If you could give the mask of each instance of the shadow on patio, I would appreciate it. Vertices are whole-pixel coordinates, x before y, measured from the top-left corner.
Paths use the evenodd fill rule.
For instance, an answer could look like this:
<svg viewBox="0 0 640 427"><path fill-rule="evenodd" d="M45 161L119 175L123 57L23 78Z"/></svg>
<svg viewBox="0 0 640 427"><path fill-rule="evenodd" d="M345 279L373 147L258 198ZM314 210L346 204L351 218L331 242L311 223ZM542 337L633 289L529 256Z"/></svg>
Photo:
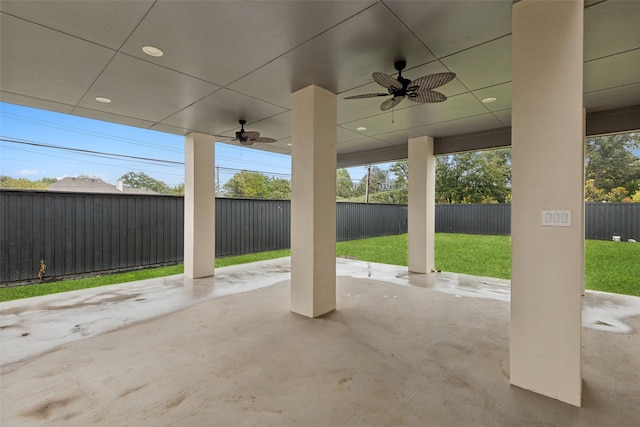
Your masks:
<svg viewBox="0 0 640 427"><path fill-rule="evenodd" d="M309 319L289 312L289 257L276 260L217 269L217 277L186 282L182 275L9 302L0 304L2 351L2 425L249 425L449 426L606 425L630 426L639 423L640 367L640 298L587 291L583 307L583 408L578 408L509 385L509 281L444 273L426 276L407 274L407 268L338 259L338 310L318 319Z"/></svg>

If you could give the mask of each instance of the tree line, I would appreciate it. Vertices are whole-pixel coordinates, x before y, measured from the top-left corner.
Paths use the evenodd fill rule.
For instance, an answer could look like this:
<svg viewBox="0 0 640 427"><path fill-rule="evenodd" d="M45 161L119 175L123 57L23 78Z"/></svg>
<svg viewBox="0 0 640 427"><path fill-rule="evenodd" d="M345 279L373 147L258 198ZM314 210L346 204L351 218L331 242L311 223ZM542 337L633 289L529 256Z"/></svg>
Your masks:
<svg viewBox="0 0 640 427"><path fill-rule="evenodd" d="M510 203L512 198L511 187L511 148L436 156L436 202L449 204L480 203ZM640 141L638 133L630 133L587 138L585 142L585 202L640 202L640 158L636 152L640 151ZM387 171L375 166L370 166L367 174L358 179L352 179L347 169L338 169L336 176L336 193L338 201L408 204L408 161L392 163ZM290 198L290 185L288 180L270 178L257 172L243 171L237 174L223 186L222 196L236 197Z"/></svg>
<svg viewBox="0 0 640 427"><path fill-rule="evenodd" d="M119 178L125 187L132 188L147 188L159 194L172 195L184 195L184 184L180 184L175 186L168 186L165 182L156 179L142 172L134 172L133 171L125 174ZM58 181L57 178L46 177L39 180L31 180L24 178L15 178L4 175L0 175L0 188L31 190L47 190L49 185ZM75 177L95 180L105 182L102 178L85 175L79 175Z"/></svg>
<svg viewBox="0 0 640 427"><path fill-rule="evenodd" d="M436 157L436 203L511 203L511 149L501 149L440 156ZM585 202L640 202L640 141L638 133L629 133L588 138L585 142ZM338 169L336 176L336 193L338 201L408 204L408 161L394 162L387 171L373 165L368 167L368 173L359 179L352 179L347 169ZM282 199L291 199L291 183L287 179L271 177L260 172L242 170L229 179L221 188L216 187L216 195L224 197ZM120 178L124 185L131 188L148 188L160 194L184 194L184 184L172 187L141 172L129 172ZM45 190L56 178L43 178L37 181L0 176L0 187Z"/></svg>

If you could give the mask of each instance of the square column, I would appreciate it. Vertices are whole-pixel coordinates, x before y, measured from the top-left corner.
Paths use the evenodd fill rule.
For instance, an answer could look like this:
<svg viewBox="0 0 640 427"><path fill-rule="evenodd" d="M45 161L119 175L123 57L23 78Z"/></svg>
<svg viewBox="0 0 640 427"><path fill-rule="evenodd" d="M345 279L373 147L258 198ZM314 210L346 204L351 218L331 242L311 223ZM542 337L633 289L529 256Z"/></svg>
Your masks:
<svg viewBox="0 0 640 427"><path fill-rule="evenodd" d="M213 137L207 135L191 133L185 136L185 186L184 209L184 275L189 278L200 278L214 275L215 247L215 194L214 175L215 163L214 158L215 142Z"/></svg>
<svg viewBox="0 0 640 427"><path fill-rule="evenodd" d="M291 213L291 311L309 317L317 317L336 309L336 179L337 157L337 96L317 86L311 85L292 94L292 190Z"/></svg>
<svg viewBox="0 0 640 427"><path fill-rule="evenodd" d="M523 0L513 5L512 25L513 35L512 167L513 171L511 316L510 380L512 384L577 406L581 405L582 376L581 367L581 295L583 287L584 209L583 70L583 25L584 5L582 1L539 1Z"/></svg>
<svg viewBox="0 0 640 427"><path fill-rule="evenodd" d="M432 137L425 136L408 140L408 171L409 175L408 184L408 271L415 273L429 273L435 268L434 257L435 222L435 177L436 163L434 154L434 141Z"/></svg>

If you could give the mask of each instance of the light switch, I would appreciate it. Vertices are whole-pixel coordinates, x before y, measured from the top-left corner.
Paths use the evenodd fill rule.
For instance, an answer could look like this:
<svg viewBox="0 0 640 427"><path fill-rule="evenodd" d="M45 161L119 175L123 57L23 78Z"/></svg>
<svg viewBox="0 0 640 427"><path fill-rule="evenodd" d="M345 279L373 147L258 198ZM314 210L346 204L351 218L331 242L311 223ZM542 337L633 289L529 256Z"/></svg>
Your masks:
<svg viewBox="0 0 640 427"><path fill-rule="evenodd" d="M571 210L542 210L542 226L567 227L571 227Z"/></svg>

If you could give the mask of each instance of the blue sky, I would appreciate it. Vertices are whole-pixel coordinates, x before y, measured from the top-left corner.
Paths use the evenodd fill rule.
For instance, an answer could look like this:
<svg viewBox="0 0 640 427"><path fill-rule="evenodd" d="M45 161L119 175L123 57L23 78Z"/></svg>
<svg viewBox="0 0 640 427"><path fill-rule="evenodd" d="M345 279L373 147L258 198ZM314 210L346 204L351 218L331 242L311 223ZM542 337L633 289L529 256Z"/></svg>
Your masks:
<svg viewBox="0 0 640 427"><path fill-rule="evenodd" d="M38 180L44 177L62 178L68 176L85 175L98 178L113 184L124 174L131 171L142 172L171 186L184 183L184 165L171 162L183 163L184 159L184 138L180 136L25 107L6 103L0 103L0 137L18 142L0 141L0 175ZM239 169L255 170L270 175L289 179L291 171L291 156L271 153L216 142L215 156L220 180L223 184ZM34 143L113 154L141 157L150 160L130 159L92 153L81 153L70 150L30 145ZM365 167L349 168L352 179L358 180L366 174ZM386 169L389 165L379 165Z"/></svg>

